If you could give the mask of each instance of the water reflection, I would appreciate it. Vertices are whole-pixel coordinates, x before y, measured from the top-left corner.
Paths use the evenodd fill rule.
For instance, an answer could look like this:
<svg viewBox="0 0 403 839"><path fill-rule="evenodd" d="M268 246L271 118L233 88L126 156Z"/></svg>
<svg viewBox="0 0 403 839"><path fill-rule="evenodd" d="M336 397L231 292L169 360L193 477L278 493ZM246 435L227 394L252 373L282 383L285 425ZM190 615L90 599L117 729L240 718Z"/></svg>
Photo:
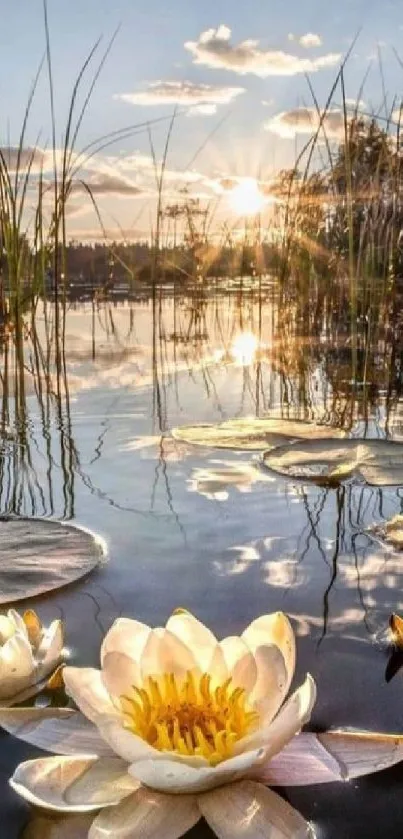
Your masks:
<svg viewBox="0 0 403 839"><path fill-rule="evenodd" d="M152 297L115 304L94 299L82 304L68 302L64 315L64 340L55 334L54 307L39 301L35 318L25 314L21 329L4 331L0 343L1 392L0 513L74 518L105 536L110 548L111 563L88 582L40 603L44 619L59 613L66 619L73 659L88 666L96 662L101 637L120 613L158 624L177 605L184 605L214 625L220 635L231 634L258 614L283 607L291 616L301 640L301 666L317 674L327 713L318 722L374 726L374 705L361 696L357 709L350 696L350 681L361 687L365 675L375 696L385 676L400 709L399 663L374 644L393 610L403 611L403 571L398 554L375 539L370 527L403 511L403 490L343 484L335 488L318 487L263 473L251 455L192 446L172 439L170 429L181 424L218 422L227 418L263 415L331 423L356 435L400 437L403 426L403 346L392 316L383 308L373 312L371 336L361 330L356 361L351 350L342 287L315 296L312 289L288 296L272 284L255 285L247 290L243 284L217 290L155 288ZM72 824L39 815L25 828L24 839L74 836ZM393 712L390 694L375 706L380 729L401 725L400 711ZM334 672L343 663L345 683L335 686ZM80 836L81 816L73 823ZM335 719L334 706L344 709Z"/></svg>
<svg viewBox="0 0 403 839"><path fill-rule="evenodd" d="M206 468L198 468L194 469L188 483L189 492L196 492L210 500L227 501L229 497L229 489L233 488L242 493L252 492L252 487L257 483L274 483L274 478L263 471L256 463L223 461L218 459L210 459Z"/></svg>

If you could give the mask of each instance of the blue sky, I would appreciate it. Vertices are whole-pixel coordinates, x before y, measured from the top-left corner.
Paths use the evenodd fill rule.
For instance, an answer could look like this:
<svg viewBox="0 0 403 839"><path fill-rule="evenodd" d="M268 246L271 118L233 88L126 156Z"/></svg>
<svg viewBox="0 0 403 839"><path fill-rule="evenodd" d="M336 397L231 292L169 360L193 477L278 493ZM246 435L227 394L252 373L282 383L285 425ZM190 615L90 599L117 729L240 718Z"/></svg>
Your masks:
<svg viewBox="0 0 403 839"><path fill-rule="evenodd" d="M98 35L103 35L105 45L118 24L121 28L97 86L79 137L79 147L104 134L130 124L172 114L178 95L182 114L176 121L169 155L170 183L175 184L174 172L186 170L198 148L208 140L192 167L207 179L196 183L201 196L212 190L212 180L222 177L269 177L274 168L289 165L309 134L305 124L307 114L297 113L299 127L295 132L296 109L312 107L304 72L307 68L319 101L323 106L342 57L360 27L361 32L346 71L347 96L355 98L370 60L372 67L363 96L367 107L379 108L382 97L377 51L379 44L390 105L394 94L402 90L403 72L394 55L403 40L403 4L394 0L343 0L331 4L323 0L231 0L205 0L201 3L190 0L78 0L48 0L53 59L59 142L75 75ZM0 81L2 146L16 143L30 84L44 50L42 0L0 0ZM120 141L103 153L98 172L93 168L89 176L97 183L104 174L137 186L139 193L129 198L129 188L120 195L117 189L103 193L99 185L100 202L124 223L135 216L137 204L148 214L150 182L147 194L141 195L150 150L147 133ZM45 148L50 139L50 120L45 73L37 90L26 142ZM157 153L161 155L167 126L163 122L152 131ZM77 229L91 226L82 209L71 225ZM338 124L336 94L330 128L337 138ZM127 165L118 164L126 158Z"/></svg>

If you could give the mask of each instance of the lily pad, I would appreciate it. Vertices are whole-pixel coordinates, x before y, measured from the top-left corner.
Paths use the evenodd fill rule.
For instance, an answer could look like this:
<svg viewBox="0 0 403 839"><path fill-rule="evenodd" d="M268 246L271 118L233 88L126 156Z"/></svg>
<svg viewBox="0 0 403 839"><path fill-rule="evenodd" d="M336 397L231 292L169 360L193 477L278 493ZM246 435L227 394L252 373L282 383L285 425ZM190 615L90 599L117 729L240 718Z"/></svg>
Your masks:
<svg viewBox="0 0 403 839"><path fill-rule="evenodd" d="M243 418L239 419L232 419L216 425L208 424L199 424L174 428L171 435L177 440L199 446L240 450L251 450L260 451L264 449L273 448L293 439L305 439L326 437L341 438L345 437L345 431L328 426L296 420L289 420L278 418Z"/></svg>
<svg viewBox="0 0 403 839"><path fill-rule="evenodd" d="M99 564L105 555L105 547L101 540L86 530L60 522L38 519L0 518L0 604L9 603L33 597L64 586L85 576Z"/></svg>
<svg viewBox="0 0 403 839"><path fill-rule="evenodd" d="M340 441L328 438L328 439L291 442L264 453L263 462L271 470L287 477L313 481L319 484L337 484L346 479L351 478L363 481L372 486L394 486L403 485L403 444L384 440L350 439Z"/></svg>

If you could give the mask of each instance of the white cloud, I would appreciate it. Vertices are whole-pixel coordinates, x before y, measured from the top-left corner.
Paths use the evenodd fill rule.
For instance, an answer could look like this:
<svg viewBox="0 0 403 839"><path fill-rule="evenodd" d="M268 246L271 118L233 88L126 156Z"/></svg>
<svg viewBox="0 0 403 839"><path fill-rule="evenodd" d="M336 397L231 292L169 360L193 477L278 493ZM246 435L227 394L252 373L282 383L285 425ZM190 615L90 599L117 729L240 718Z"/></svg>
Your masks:
<svg viewBox="0 0 403 839"><path fill-rule="evenodd" d="M39 172L41 168L45 168L45 162L46 154L42 149L34 147L27 147L20 150L18 147L10 146L0 148L0 153L10 173L15 173L18 166L19 171L23 171L30 167L33 173Z"/></svg>
<svg viewBox="0 0 403 839"><path fill-rule="evenodd" d="M394 110L391 115L391 120L399 125L403 124L403 107L402 105L402 110L400 107Z"/></svg>
<svg viewBox="0 0 403 839"><path fill-rule="evenodd" d="M320 35L315 33L308 32L300 37L298 41L300 45L306 48L318 47L322 45L322 39Z"/></svg>
<svg viewBox="0 0 403 839"><path fill-rule="evenodd" d="M201 104L191 107L188 112L188 115L204 115L209 116L214 115L217 111L217 105L211 104Z"/></svg>
<svg viewBox="0 0 403 839"><path fill-rule="evenodd" d="M242 75L251 73L262 78L270 76L292 76L299 73L314 72L322 68L334 66L339 63L342 55L333 53L327 54L314 59L298 57L286 52L277 50L264 50L259 47L259 41L248 39L236 45L231 43L231 31L226 25L220 25L217 29L212 28L202 33L196 41L189 41L185 43L185 47L194 57L194 63L204 65L213 68L230 70Z"/></svg>
<svg viewBox="0 0 403 839"><path fill-rule="evenodd" d="M141 185L150 180L150 178L155 186L155 163L152 156L138 152L134 152L133 154L120 157L109 156L99 161L98 166L98 170L113 175L123 175L125 178L129 172L135 184ZM166 167L164 171L164 178L165 182L178 182L186 184L192 184L201 182L204 178L204 175L192 169L182 170ZM160 172L161 162L157 160L157 168Z"/></svg>
<svg viewBox="0 0 403 839"><path fill-rule="evenodd" d="M181 82L173 81L158 81L150 84L147 90L133 93L116 94L115 98L137 105L149 106L178 104L184 106L190 106L192 113L198 113L208 115L215 113L218 106L229 104L237 97L246 91L241 87L216 86L200 83L196 84L188 81Z"/></svg>
<svg viewBox="0 0 403 839"><path fill-rule="evenodd" d="M319 124L319 116L316 108L302 107L287 111L281 112L265 123L264 128L278 135L283 138L292 139L299 134L311 134L317 131ZM334 108L328 110L323 120L322 124L328 138L341 139L344 134L344 115L342 110Z"/></svg>
<svg viewBox="0 0 403 839"><path fill-rule="evenodd" d="M115 175L103 173L99 173L88 178L83 178L82 181L77 180L72 183L72 192L86 192L85 187L82 182L83 180L94 196L113 195L121 197L135 197L144 195L144 190L136 184L125 178L119 175Z"/></svg>
<svg viewBox="0 0 403 839"><path fill-rule="evenodd" d="M356 99L352 98L346 98L346 104L351 110L351 108L359 110L364 110L368 107L365 101L361 99L357 101Z"/></svg>

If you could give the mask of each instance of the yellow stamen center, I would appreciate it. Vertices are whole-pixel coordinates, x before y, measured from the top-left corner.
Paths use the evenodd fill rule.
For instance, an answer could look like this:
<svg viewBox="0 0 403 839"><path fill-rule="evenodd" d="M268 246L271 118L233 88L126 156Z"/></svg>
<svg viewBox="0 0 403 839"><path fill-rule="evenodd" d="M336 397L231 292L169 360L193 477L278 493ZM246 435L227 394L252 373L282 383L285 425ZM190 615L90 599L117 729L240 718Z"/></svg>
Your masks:
<svg viewBox="0 0 403 839"><path fill-rule="evenodd" d="M205 758L213 766L231 757L235 743L247 734L258 723L258 715L248 704L244 689L234 687L231 678L221 685L212 687L212 676L206 673L196 678L190 671L180 680L171 673L146 680L142 687L133 687L131 695L120 698L125 727L160 751L172 751L187 756L199 756Z"/></svg>

